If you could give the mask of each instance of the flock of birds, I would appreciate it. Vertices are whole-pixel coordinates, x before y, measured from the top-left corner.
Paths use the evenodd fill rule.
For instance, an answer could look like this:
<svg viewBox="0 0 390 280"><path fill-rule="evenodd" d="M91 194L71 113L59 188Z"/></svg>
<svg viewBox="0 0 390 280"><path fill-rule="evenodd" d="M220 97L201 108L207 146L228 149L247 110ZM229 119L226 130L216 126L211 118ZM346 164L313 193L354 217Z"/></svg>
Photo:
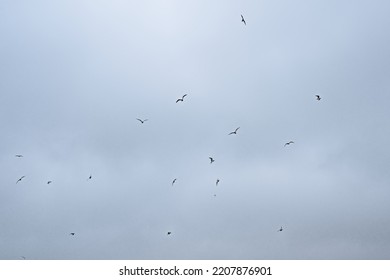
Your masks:
<svg viewBox="0 0 390 280"><path fill-rule="evenodd" d="M188 94L185 94L181 96L183 97L177 99L175 103L183 102L185 102L184 101ZM234 130L227 134L229 135L237 135L238 131L241 127L238 127ZM136 120L143 124L150 120L146 119L136 118ZM294 144L294 141L289 141L284 144L284 147ZM17 184L23 180L27 176L22 176L16 181L16 185ZM245 19L242 14L241 17L241 22L245 25L247 24L246 23ZM213 157L209 157L210 163L211 164L212 164L216 161ZM318 101L322 100L320 95L315 95L316 100ZM177 182L177 178L174 178L172 182L172 187ZM24 157L23 156L22 154L16 154L15 157L20 158ZM218 186L219 182L220 184L220 179L216 179L215 185ZM70 236L74 236L77 234L74 232L70 232L69 234ZM48 185L53 183L53 181L48 179L47 183ZM283 231L283 227L281 227L276 231L281 232ZM87 180L91 180L92 178L92 173L87 179ZM172 233L173 232L169 231L168 230L167 235L171 235ZM26 259L26 257L21 255L21 259ZM214 196L216 196L215 193Z"/></svg>

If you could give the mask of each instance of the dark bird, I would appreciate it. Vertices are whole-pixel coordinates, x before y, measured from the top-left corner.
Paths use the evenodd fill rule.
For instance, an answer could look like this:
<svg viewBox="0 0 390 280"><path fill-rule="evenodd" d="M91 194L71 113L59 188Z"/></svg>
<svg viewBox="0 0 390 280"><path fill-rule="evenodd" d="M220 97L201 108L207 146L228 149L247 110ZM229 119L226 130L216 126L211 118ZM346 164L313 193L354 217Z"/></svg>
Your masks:
<svg viewBox="0 0 390 280"><path fill-rule="evenodd" d="M235 129L235 131L229 133L228 135L237 134L237 132L240 127L239 127Z"/></svg>
<svg viewBox="0 0 390 280"><path fill-rule="evenodd" d="M216 181L216 186L218 186L218 184L220 181L218 178Z"/></svg>
<svg viewBox="0 0 390 280"><path fill-rule="evenodd" d="M242 21L241 19L241 21L246 25L246 22L242 14L241 16Z"/></svg>
<svg viewBox="0 0 390 280"><path fill-rule="evenodd" d="M180 100L180 102L183 102L185 97L188 95L186 94L185 93L182 97L182 98L177 99L176 102L177 104Z"/></svg>
<svg viewBox="0 0 390 280"><path fill-rule="evenodd" d="M320 101L321 99L321 97L319 95L315 95L317 100Z"/></svg>
<svg viewBox="0 0 390 280"><path fill-rule="evenodd" d="M173 233L169 231L168 233L167 231L167 235L171 235Z"/></svg>
<svg viewBox="0 0 390 280"><path fill-rule="evenodd" d="M290 145L290 144L294 143L294 141L290 141L286 143L285 142L284 146Z"/></svg>
<svg viewBox="0 0 390 280"><path fill-rule="evenodd" d="M283 231L283 228L281 226L280 229L277 231L279 232Z"/></svg>
<svg viewBox="0 0 390 280"><path fill-rule="evenodd" d="M177 178L175 178L172 182L172 187L174 185L177 180Z"/></svg>
<svg viewBox="0 0 390 280"><path fill-rule="evenodd" d="M24 176L23 176L17 180L16 184L22 180L22 179L26 177Z"/></svg>
<svg viewBox="0 0 390 280"><path fill-rule="evenodd" d="M143 119L145 120L139 119L138 118L136 119L142 123L142 124L147 121L149 120L147 119Z"/></svg>
<svg viewBox="0 0 390 280"><path fill-rule="evenodd" d="M19 154L17 155L15 155L15 157L19 157L19 158L24 156Z"/></svg>
<svg viewBox="0 0 390 280"><path fill-rule="evenodd" d="M51 184L52 182L53 181L48 181L47 184Z"/></svg>
<svg viewBox="0 0 390 280"><path fill-rule="evenodd" d="M26 260L26 257L25 256L21 256L21 259Z"/></svg>
<svg viewBox="0 0 390 280"><path fill-rule="evenodd" d="M92 175L90 175L87 180L88 180L92 179Z"/></svg>
<svg viewBox="0 0 390 280"><path fill-rule="evenodd" d="M73 232L71 232L70 235L74 236L76 234Z"/></svg>
<svg viewBox="0 0 390 280"><path fill-rule="evenodd" d="M209 157L210 161L210 165L211 164L216 161L211 157Z"/></svg>

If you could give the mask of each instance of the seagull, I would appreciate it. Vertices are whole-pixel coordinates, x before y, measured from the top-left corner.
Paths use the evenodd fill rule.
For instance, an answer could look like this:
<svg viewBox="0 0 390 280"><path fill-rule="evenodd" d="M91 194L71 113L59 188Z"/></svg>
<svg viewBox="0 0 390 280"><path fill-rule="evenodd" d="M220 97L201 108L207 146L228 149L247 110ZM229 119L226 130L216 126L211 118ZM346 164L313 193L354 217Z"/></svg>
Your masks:
<svg viewBox="0 0 390 280"><path fill-rule="evenodd" d="M182 97L182 98L177 99L176 102L177 104L179 101L183 102L185 97L188 95L186 94L185 93Z"/></svg>
<svg viewBox="0 0 390 280"><path fill-rule="evenodd" d="M92 179L92 175L90 175L87 180L88 180Z"/></svg>
<svg viewBox="0 0 390 280"><path fill-rule="evenodd" d="M235 129L235 131L229 133L228 135L235 134L237 134L237 132L240 127L239 127Z"/></svg>
<svg viewBox="0 0 390 280"><path fill-rule="evenodd" d="M210 161L210 165L211 164L215 161L212 157L209 157Z"/></svg>
<svg viewBox="0 0 390 280"><path fill-rule="evenodd" d="M171 235L172 232L168 231L170 232L167 232L167 235Z"/></svg>
<svg viewBox="0 0 390 280"><path fill-rule="evenodd" d="M242 20L241 20L246 26L246 22L242 14L241 16Z"/></svg>
<svg viewBox="0 0 390 280"><path fill-rule="evenodd" d="M174 185L177 180L177 178L175 178L172 182L172 187Z"/></svg>
<svg viewBox="0 0 390 280"><path fill-rule="evenodd" d="M76 234L73 232L71 232L70 235L74 236Z"/></svg>
<svg viewBox="0 0 390 280"><path fill-rule="evenodd" d="M280 229L277 231L279 232L283 231L283 228L281 226Z"/></svg>
<svg viewBox="0 0 390 280"><path fill-rule="evenodd" d="M320 101L321 99L320 95L315 95L317 100Z"/></svg>
<svg viewBox="0 0 390 280"><path fill-rule="evenodd" d="M47 182L47 184L51 184L53 182L51 180Z"/></svg>
<svg viewBox="0 0 390 280"><path fill-rule="evenodd" d="M138 118L136 119L142 123L142 124L147 121L148 121L148 119L144 119L144 120Z"/></svg>
<svg viewBox="0 0 390 280"><path fill-rule="evenodd" d="M19 154L17 155L15 155L15 157L19 157L20 158L24 156Z"/></svg>
<svg viewBox="0 0 390 280"><path fill-rule="evenodd" d="M286 143L285 142L284 146L289 145L293 143L294 143L294 141L290 141Z"/></svg>
<svg viewBox="0 0 390 280"><path fill-rule="evenodd" d="M22 180L25 176L23 176L17 180L16 184Z"/></svg>
<svg viewBox="0 0 390 280"><path fill-rule="evenodd" d="M218 186L218 184L220 181L218 178L216 181L216 186Z"/></svg>

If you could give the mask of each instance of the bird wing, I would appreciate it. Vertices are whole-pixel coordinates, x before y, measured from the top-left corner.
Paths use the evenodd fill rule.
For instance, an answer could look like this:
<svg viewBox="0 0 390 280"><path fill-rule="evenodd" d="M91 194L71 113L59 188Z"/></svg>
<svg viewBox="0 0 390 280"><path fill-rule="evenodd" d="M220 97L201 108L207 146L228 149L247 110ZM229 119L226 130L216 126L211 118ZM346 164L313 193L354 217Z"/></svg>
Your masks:
<svg viewBox="0 0 390 280"><path fill-rule="evenodd" d="M140 121L142 124L143 121L142 120L137 118L136 120Z"/></svg>
<svg viewBox="0 0 390 280"><path fill-rule="evenodd" d="M241 128L239 127L237 128L236 128L235 132L236 132Z"/></svg>
<svg viewBox="0 0 390 280"><path fill-rule="evenodd" d="M183 98L187 96L187 94L184 94L182 98L183 99L185 99Z"/></svg>

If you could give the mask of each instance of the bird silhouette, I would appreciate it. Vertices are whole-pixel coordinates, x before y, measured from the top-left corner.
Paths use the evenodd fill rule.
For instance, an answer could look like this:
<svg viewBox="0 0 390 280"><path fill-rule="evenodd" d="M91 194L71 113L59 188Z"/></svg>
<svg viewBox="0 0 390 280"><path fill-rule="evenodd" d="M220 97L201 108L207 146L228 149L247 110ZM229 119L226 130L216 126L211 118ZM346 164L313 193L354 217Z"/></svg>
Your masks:
<svg viewBox="0 0 390 280"><path fill-rule="evenodd" d="M167 235L171 235L173 233L169 231L168 230Z"/></svg>
<svg viewBox="0 0 390 280"><path fill-rule="evenodd" d="M216 181L216 185L217 187L220 181L218 178Z"/></svg>
<svg viewBox="0 0 390 280"><path fill-rule="evenodd" d="M53 182L51 180L47 182L47 184L51 184Z"/></svg>
<svg viewBox="0 0 390 280"><path fill-rule="evenodd" d="M240 127L239 127L235 129L235 131L229 133L228 135L237 134L237 132Z"/></svg>
<svg viewBox="0 0 390 280"><path fill-rule="evenodd" d="M277 231L279 232L283 231L283 228L281 226L280 229Z"/></svg>
<svg viewBox="0 0 390 280"><path fill-rule="evenodd" d="M148 119L144 119L144 120L138 118L136 119L142 123L142 124L147 121L148 121Z"/></svg>
<svg viewBox="0 0 390 280"><path fill-rule="evenodd" d="M177 180L177 178L175 178L172 182L172 187L174 185Z"/></svg>
<svg viewBox="0 0 390 280"><path fill-rule="evenodd" d="M240 21L243 22L246 26L246 22L242 14L241 17L242 20Z"/></svg>
<svg viewBox="0 0 390 280"><path fill-rule="evenodd" d="M92 175L90 175L87 180L91 180L92 179Z"/></svg>
<svg viewBox="0 0 390 280"><path fill-rule="evenodd" d="M24 156L19 154L17 155L15 155L15 157L19 157L20 158Z"/></svg>
<svg viewBox="0 0 390 280"><path fill-rule="evenodd" d="M320 95L315 95L317 100L320 101L321 99Z"/></svg>
<svg viewBox="0 0 390 280"><path fill-rule="evenodd" d="M209 157L210 161L210 165L211 164L216 161L211 157Z"/></svg>
<svg viewBox="0 0 390 280"><path fill-rule="evenodd" d="M70 235L74 236L76 234L73 232L71 232Z"/></svg>
<svg viewBox="0 0 390 280"><path fill-rule="evenodd" d="M188 95L186 94L185 93L182 97L182 98L177 99L176 102L177 104L180 100L180 102L183 102L185 97Z"/></svg>
<svg viewBox="0 0 390 280"><path fill-rule="evenodd" d="M26 257L25 256L21 256L20 255L21 259L26 260Z"/></svg>
<svg viewBox="0 0 390 280"><path fill-rule="evenodd" d="M26 177L24 176L20 177L16 182L16 184L22 180L22 179Z"/></svg>
<svg viewBox="0 0 390 280"><path fill-rule="evenodd" d="M290 141L286 143L285 142L284 146L290 145L290 144L294 143L294 141Z"/></svg>

